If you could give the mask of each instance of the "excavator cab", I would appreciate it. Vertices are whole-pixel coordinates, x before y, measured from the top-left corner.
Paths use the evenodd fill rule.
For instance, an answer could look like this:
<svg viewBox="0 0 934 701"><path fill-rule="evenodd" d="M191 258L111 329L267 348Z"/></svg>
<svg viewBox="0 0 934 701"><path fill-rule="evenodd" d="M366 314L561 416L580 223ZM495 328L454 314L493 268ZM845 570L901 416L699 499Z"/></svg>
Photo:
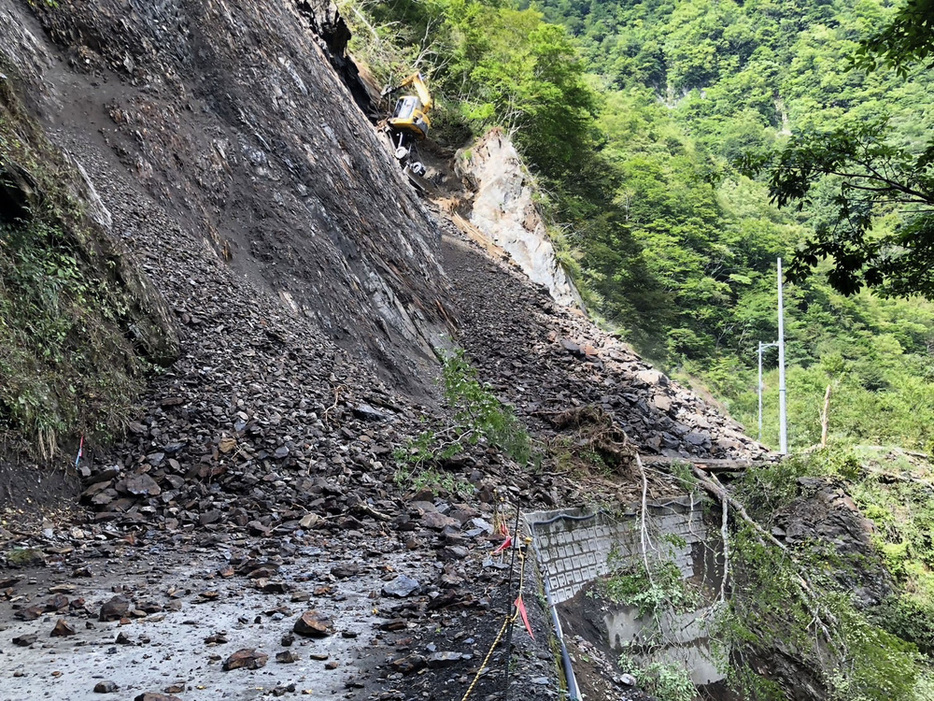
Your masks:
<svg viewBox="0 0 934 701"><path fill-rule="evenodd" d="M427 135L430 125L430 121L419 98L415 96L404 96L397 101L391 117L388 122L391 128L409 132L419 139L424 139Z"/></svg>
<svg viewBox="0 0 934 701"><path fill-rule="evenodd" d="M394 147L395 156L399 162L418 175L424 175L426 171L425 166L417 159L415 142L425 139L430 128L430 121L428 114L433 105L433 99L420 73L413 73L396 86L389 86L381 93L384 97L403 88L412 88L416 94L405 95L398 99L391 115L386 121L386 127Z"/></svg>

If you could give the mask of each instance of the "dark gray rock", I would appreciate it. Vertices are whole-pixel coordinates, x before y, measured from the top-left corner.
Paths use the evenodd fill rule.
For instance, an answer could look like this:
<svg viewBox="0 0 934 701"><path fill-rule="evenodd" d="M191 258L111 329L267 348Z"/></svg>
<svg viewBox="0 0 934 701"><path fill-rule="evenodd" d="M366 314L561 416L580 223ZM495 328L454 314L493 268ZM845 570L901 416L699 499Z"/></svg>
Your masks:
<svg viewBox="0 0 934 701"><path fill-rule="evenodd" d="M102 605L99 614L99 621L112 621L121 619L128 613L130 606L130 602L124 596L116 595Z"/></svg>
<svg viewBox="0 0 934 701"><path fill-rule="evenodd" d="M400 575L382 587L382 594L389 597L402 598L410 596L419 591L420 585L418 581L405 575Z"/></svg>

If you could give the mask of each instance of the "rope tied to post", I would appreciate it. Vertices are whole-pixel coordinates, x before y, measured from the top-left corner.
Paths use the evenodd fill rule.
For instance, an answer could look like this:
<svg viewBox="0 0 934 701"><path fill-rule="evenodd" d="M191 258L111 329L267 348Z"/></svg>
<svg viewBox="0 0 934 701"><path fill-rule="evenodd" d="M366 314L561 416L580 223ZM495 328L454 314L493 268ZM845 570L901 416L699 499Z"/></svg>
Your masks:
<svg viewBox="0 0 934 701"><path fill-rule="evenodd" d="M513 556L519 558L519 581L518 596L512 604L511 608L506 614L501 627L484 658L473 679L462 697L460 701L466 701L474 690L484 672L488 669L489 662L494 651L513 624L521 617L530 635L535 639L528 621L524 603L522 599L522 593L524 586L525 560L525 547L531 542L531 538L524 538L520 543L518 536L514 542L511 536L507 535L507 542L513 546ZM507 650L505 662L507 671L510 660L511 650ZM503 551L502 547L497 550Z"/></svg>

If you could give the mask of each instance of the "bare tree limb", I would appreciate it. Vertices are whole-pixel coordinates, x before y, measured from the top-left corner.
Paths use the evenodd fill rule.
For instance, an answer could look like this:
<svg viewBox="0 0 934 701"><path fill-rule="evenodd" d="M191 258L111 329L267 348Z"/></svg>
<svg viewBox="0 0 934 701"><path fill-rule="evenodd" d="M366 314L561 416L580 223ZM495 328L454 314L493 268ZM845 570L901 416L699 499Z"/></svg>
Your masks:
<svg viewBox="0 0 934 701"><path fill-rule="evenodd" d="M721 526L721 533L723 548L724 570L720 590L720 601L722 605L726 600L726 592L729 575L729 555L728 510L728 500L721 500L722 511Z"/></svg>
<svg viewBox="0 0 934 701"><path fill-rule="evenodd" d="M635 452L636 463L639 469L642 482L641 515L640 534L641 547L643 560L650 586L654 586L651 569L649 563L647 553L647 545L648 537L646 527L647 497L648 485L646 474L640 456Z"/></svg>

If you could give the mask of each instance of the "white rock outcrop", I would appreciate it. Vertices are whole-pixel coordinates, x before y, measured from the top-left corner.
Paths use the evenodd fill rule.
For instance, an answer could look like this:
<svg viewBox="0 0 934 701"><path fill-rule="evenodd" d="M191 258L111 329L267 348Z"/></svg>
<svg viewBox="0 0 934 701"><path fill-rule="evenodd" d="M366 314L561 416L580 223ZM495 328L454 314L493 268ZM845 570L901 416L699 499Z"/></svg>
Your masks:
<svg viewBox="0 0 934 701"><path fill-rule="evenodd" d="M557 303L567 306L583 306L580 295L558 260L541 215L533 200L533 182L509 137L501 129L494 129L481 138L473 148L460 153L457 162L460 175L472 181L476 186L469 218L470 223L494 244L506 252L532 281L544 285Z"/></svg>

